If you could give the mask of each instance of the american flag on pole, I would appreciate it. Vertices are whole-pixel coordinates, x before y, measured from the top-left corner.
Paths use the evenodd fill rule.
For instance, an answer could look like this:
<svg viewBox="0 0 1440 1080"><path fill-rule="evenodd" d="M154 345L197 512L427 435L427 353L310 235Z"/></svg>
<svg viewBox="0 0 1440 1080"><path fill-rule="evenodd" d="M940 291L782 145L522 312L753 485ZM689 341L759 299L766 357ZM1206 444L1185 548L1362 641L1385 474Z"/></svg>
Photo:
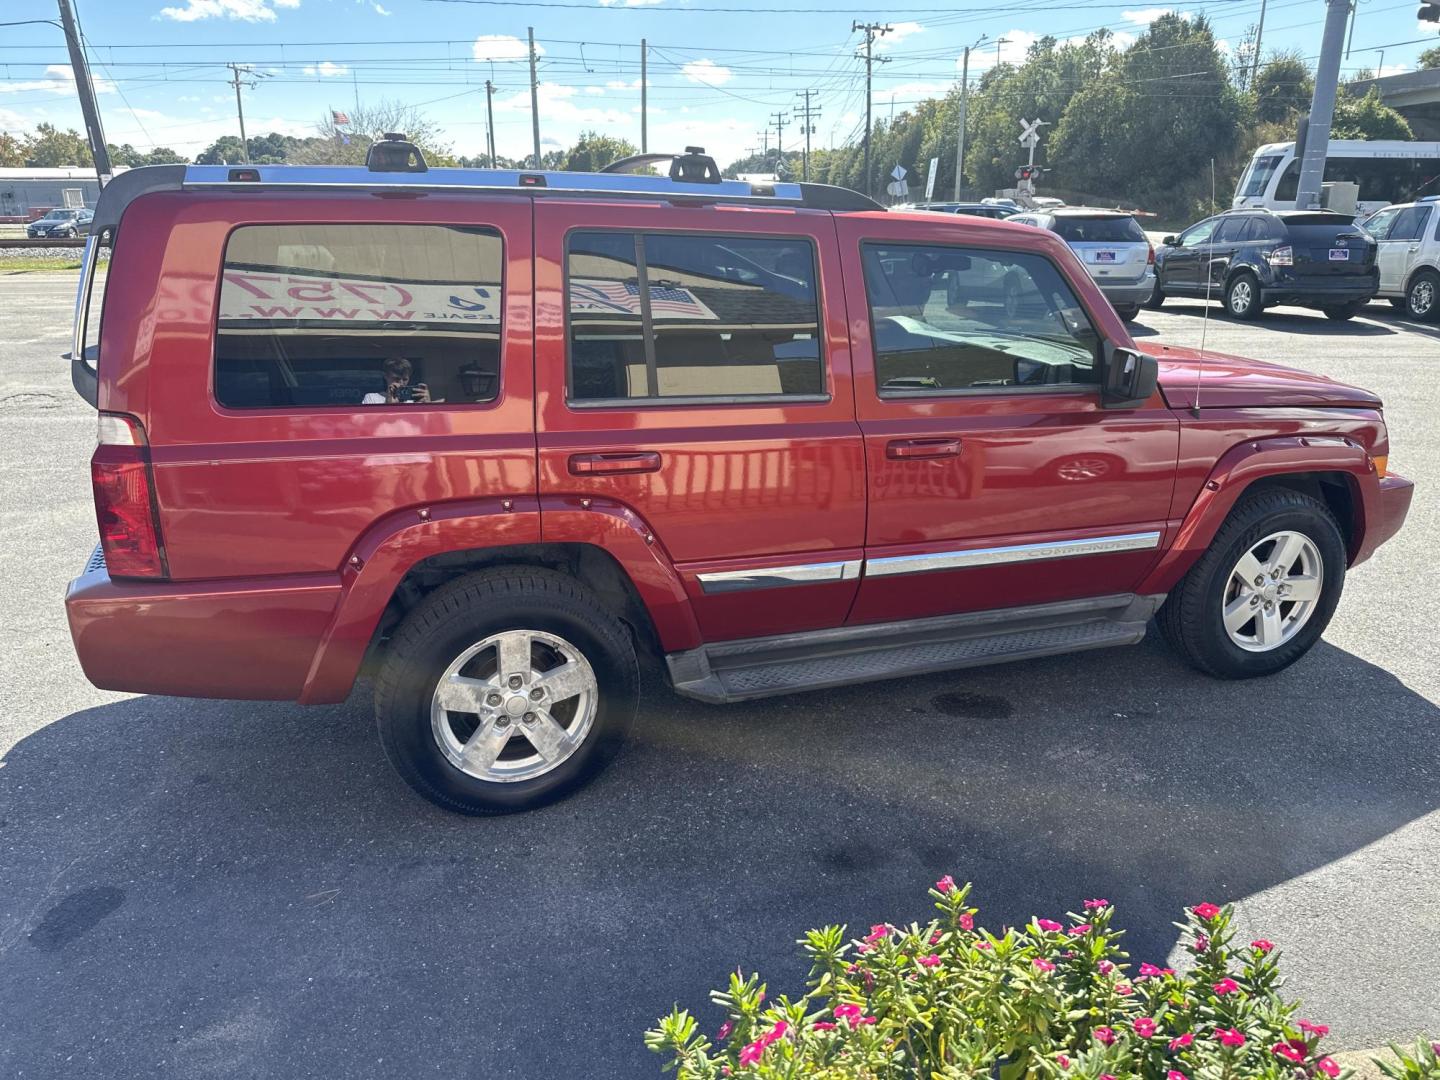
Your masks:
<svg viewBox="0 0 1440 1080"><path fill-rule="evenodd" d="M583 314L619 313L637 316L641 314L638 283L596 279L572 279L570 283L570 304L572 313ZM717 320L717 315L688 289L674 286L650 285L650 305L654 318L698 319Z"/></svg>
<svg viewBox="0 0 1440 1080"><path fill-rule="evenodd" d="M346 126L350 124L350 119L346 113L340 111L332 110L332 122L338 126Z"/></svg>

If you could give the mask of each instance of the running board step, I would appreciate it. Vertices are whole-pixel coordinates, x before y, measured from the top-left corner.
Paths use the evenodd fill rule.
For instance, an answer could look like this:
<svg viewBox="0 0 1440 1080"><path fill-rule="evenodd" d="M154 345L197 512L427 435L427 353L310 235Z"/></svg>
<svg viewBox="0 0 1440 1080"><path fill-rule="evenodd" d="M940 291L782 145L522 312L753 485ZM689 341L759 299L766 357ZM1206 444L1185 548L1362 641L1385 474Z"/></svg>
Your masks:
<svg viewBox="0 0 1440 1080"><path fill-rule="evenodd" d="M781 694L1136 643L1145 636L1147 622L1166 597L1119 595L894 623L865 625L710 644L666 657L676 692L705 702L723 703Z"/></svg>

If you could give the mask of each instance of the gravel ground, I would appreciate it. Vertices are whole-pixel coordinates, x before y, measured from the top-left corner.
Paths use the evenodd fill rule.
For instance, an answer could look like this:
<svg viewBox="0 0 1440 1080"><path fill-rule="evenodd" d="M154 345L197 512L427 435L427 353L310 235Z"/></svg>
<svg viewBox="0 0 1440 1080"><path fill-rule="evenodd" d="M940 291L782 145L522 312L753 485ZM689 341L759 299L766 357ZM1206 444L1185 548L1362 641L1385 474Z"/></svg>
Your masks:
<svg viewBox="0 0 1440 1080"><path fill-rule="evenodd" d="M95 541L87 472L95 419L72 393L63 363L74 275L37 273L0 280L0 577L5 586L0 725L0 1075L30 1078L197 1077L659 1077L639 1033L678 1000L719 1024L705 994L738 965L762 968L774 994L796 988L804 974L793 941L806 926L924 918L926 886L944 872L971 879L988 925L1059 912L1097 894L1115 900L1135 960L1165 960L1183 904L1236 901L1244 932L1280 943L1294 992L1341 1050L1440 1033L1440 748L1440 659L1433 618L1440 587L1440 329L1405 324L1379 304L1349 324L1282 309L1253 326L1210 318L1209 346L1311 367L1382 392L1393 436L1391 467L1420 483L1407 529L1350 577L1336 620L1312 655L1277 677L1241 684L1212 682L1182 667L1152 633L1141 646L712 709L657 691L645 703L634 742L596 783L566 802L536 813L482 821L447 815L413 796L383 762L363 686L342 706L183 700L104 693L86 684L72 652L60 598ZM1140 342L1198 343L1200 305L1180 302L1139 318Z"/></svg>

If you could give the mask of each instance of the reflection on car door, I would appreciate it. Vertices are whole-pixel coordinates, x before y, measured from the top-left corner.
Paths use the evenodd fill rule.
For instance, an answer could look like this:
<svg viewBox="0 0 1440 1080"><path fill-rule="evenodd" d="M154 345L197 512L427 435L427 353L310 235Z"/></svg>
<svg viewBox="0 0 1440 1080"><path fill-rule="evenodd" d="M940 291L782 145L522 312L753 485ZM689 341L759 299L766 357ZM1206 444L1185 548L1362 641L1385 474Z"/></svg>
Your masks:
<svg viewBox="0 0 1440 1080"><path fill-rule="evenodd" d="M958 221L937 225L890 221L878 240L872 220L836 218L845 262L845 287L854 349L856 405L864 440L869 496L865 574L849 621L863 623L1009 607L1129 592L1153 562L1165 531L1177 457L1178 423L1156 395L1154 405L1131 411L1102 409L1095 379L1099 336L1061 271L1018 238L999 238ZM952 294L946 278L968 252L972 260L959 282L993 278L977 264L995 264L1013 284L1001 298Z"/></svg>
<svg viewBox="0 0 1440 1080"><path fill-rule="evenodd" d="M1181 233L1178 238L1179 243L1166 252L1162 270L1162 289L1183 293L1194 292L1200 280L1200 262L1202 249L1221 219L1211 218L1200 222Z"/></svg>
<svg viewBox="0 0 1440 1080"><path fill-rule="evenodd" d="M1386 293L1403 294L1412 269L1418 262L1432 211L1430 205L1416 205L1400 209L1390 221L1380 223L1384 236L1377 235L1377 262L1380 273L1380 289Z"/></svg>
<svg viewBox="0 0 1440 1080"><path fill-rule="evenodd" d="M1197 276L1197 289L1203 291L1208 287L1217 294L1223 289L1229 270L1230 265L1241 245L1242 238L1252 218L1248 216L1237 215L1221 218L1208 243L1204 247L1200 257L1201 261Z"/></svg>

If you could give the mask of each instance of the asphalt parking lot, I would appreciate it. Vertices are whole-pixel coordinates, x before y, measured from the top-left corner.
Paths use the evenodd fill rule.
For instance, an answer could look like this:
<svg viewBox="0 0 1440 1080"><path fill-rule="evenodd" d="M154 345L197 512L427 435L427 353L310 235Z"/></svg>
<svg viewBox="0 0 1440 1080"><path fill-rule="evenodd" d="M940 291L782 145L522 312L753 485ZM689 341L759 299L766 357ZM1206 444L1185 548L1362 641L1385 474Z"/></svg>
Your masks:
<svg viewBox="0 0 1440 1080"><path fill-rule="evenodd" d="M1160 962L1171 949L1182 904L1238 901L1245 927L1279 943L1306 1015L1331 1024L1335 1049L1440 1033L1440 655L1433 616L1440 591L1440 328L1410 325L1380 304L1349 324L1283 308L1254 326L1210 318L1209 347L1306 366L1380 391L1392 431L1391 467L1420 485L1406 530L1353 575L1324 643L1280 677L1238 685L1208 681L1173 660L1154 631L1137 647L715 709L656 692L644 706L636 740L600 780L565 803L528 815L479 821L448 815L413 796L383 761L364 689L340 707L182 700L101 693L85 681L71 651L61 596L95 542L87 468L94 416L71 391L65 365L73 276L0 274L0 448L4 664L0 700L0 1075L22 1077L658 1077L640 1032L676 1000L719 1022L705 995L738 965L763 969L774 993L800 986L794 939L809 925L924 919L926 886L944 872L975 881L983 921L995 925L1105 896L1117 903L1132 957ZM1175 301L1135 324L1140 342L1199 343L1201 304Z"/></svg>

